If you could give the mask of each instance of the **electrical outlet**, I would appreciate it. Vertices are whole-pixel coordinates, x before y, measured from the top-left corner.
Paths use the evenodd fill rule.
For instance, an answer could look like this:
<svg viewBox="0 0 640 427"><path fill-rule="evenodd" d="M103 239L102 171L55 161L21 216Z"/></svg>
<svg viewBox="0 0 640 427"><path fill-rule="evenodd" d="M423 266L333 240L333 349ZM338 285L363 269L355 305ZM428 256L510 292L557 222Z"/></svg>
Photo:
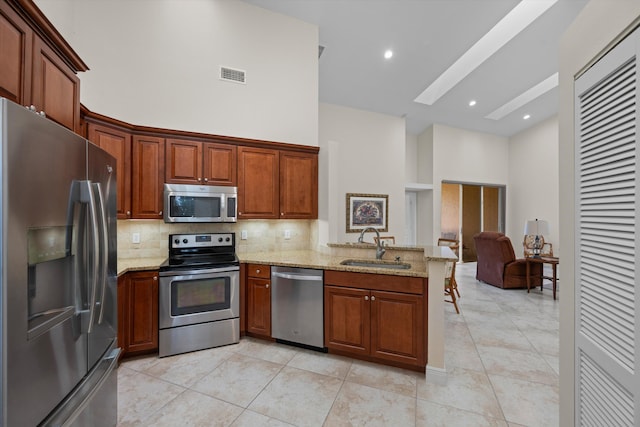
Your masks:
<svg viewBox="0 0 640 427"><path fill-rule="evenodd" d="M247 230L242 230L241 233L241 240L247 240L248 236Z"/></svg>
<svg viewBox="0 0 640 427"><path fill-rule="evenodd" d="M139 244L141 240L140 239L140 233L132 233L132 243L137 244Z"/></svg>
<svg viewBox="0 0 640 427"><path fill-rule="evenodd" d="M286 239L290 239L291 237L291 231L289 230L285 230L284 233L284 238Z"/></svg>

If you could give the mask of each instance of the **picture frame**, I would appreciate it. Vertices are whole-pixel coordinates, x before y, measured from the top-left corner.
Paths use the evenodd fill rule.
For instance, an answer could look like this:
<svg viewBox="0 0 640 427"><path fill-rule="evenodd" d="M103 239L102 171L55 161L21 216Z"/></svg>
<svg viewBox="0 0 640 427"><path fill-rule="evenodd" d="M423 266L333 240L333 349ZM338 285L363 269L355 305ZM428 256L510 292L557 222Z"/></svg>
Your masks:
<svg viewBox="0 0 640 427"><path fill-rule="evenodd" d="M384 232L388 231L388 195L374 194L346 193L346 233L357 233L368 227L374 228L380 232Z"/></svg>

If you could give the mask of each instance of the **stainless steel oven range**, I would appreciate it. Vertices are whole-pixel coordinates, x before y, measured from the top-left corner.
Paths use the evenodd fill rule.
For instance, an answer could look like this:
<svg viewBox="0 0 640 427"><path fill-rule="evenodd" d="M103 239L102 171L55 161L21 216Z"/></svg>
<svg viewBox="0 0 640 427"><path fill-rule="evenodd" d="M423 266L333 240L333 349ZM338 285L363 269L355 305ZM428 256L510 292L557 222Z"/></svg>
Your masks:
<svg viewBox="0 0 640 427"><path fill-rule="evenodd" d="M159 356L161 357L225 345L239 342L239 261L235 252L235 233L204 233L202 234L175 234L169 236L169 258L160 266L159 301Z"/></svg>

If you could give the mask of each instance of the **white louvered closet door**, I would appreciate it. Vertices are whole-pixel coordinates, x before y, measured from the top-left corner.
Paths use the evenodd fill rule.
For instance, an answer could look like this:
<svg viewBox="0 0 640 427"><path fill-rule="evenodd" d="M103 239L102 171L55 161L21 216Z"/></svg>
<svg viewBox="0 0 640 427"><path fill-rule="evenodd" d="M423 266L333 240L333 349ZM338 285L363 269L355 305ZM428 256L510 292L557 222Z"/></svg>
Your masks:
<svg viewBox="0 0 640 427"><path fill-rule="evenodd" d="M639 263L638 245L639 239L637 215L640 205L638 190L638 145L639 101L638 60L640 33L635 31L575 81L576 115L575 121L576 193L575 340L575 372L576 424L582 426L640 426L640 379L637 352L640 335L638 325L639 304L637 267Z"/></svg>

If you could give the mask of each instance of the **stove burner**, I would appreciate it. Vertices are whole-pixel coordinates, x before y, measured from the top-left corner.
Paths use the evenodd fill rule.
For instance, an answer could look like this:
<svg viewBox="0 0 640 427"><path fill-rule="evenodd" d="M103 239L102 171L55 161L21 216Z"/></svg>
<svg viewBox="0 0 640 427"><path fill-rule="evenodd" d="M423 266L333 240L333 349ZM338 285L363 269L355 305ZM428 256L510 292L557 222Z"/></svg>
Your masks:
<svg viewBox="0 0 640 427"><path fill-rule="evenodd" d="M235 233L206 233L204 234L177 234L169 236L169 257L160 267L161 271L179 270L186 269L200 269L223 268L233 266L239 266L239 261L235 253Z"/></svg>

